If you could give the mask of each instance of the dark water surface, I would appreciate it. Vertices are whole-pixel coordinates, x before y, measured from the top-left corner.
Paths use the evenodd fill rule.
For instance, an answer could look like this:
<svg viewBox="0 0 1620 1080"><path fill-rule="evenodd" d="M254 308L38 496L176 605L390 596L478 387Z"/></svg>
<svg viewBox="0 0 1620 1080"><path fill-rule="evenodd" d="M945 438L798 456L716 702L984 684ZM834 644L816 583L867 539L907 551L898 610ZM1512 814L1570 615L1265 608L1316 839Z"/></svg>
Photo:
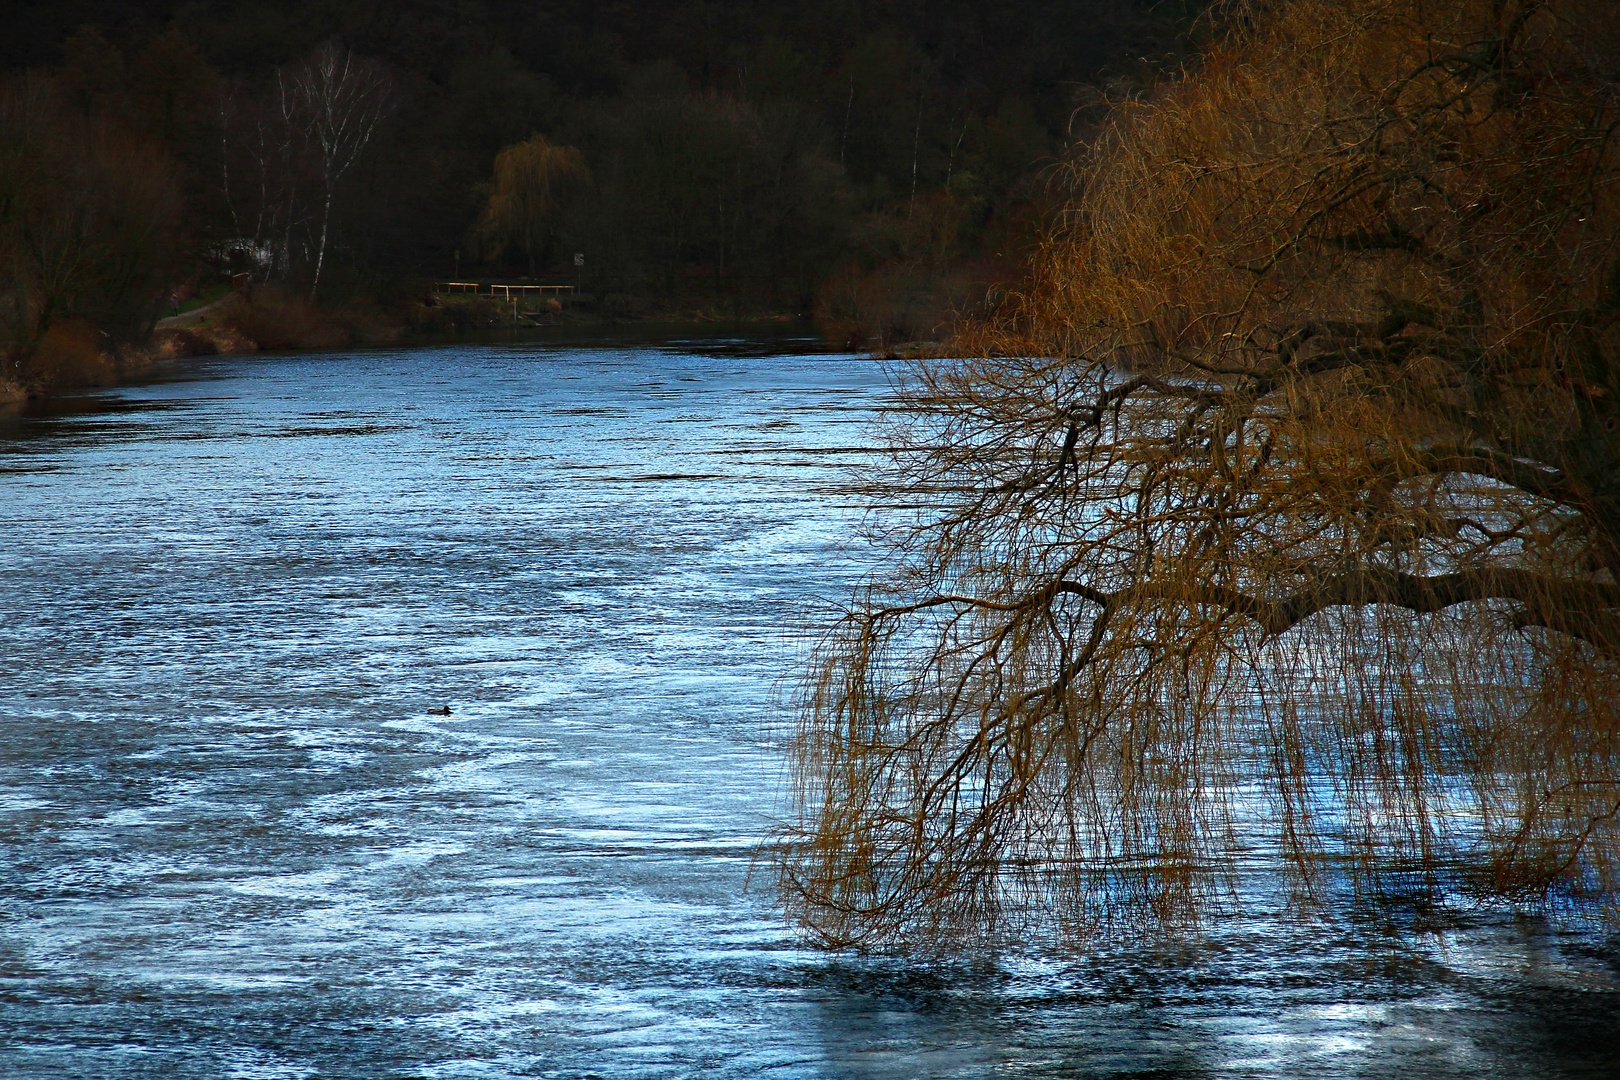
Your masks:
<svg viewBox="0 0 1620 1080"><path fill-rule="evenodd" d="M860 458L886 378L868 361L738 342L579 348L515 343L322 356L218 358L184 381L108 392L78 411L4 421L0 436L0 1075L56 1077L1026 1077L1620 1077L1620 964L1612 938L1493 916L1402 945L1351 925L1301 926L1277 915L1217 927L1194 954L1008 955L949 964L832 957L799 948L773 909L768 881L745 886L755 847L781 805L782 679L800 653L799 632L866 569L841 469Z"/></svg>

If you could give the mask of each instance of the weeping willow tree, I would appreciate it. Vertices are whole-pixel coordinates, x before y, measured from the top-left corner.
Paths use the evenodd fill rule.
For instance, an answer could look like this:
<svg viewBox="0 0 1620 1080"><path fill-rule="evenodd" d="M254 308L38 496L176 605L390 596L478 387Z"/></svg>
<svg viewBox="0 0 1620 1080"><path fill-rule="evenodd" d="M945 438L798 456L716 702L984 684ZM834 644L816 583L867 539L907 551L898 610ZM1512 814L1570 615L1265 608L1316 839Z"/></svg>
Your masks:
<svg viewBox="0 0 1620 1080"><path fill-rule="evenodd" d="M493 185L474 234L486 258L497 259L519 250L526 259L531 276L535 271L537 254L544 261L555 226L555 218L564 198L591 180L583 155L577 148L554 145L541 134L502 150L496 158Z"/></svg>
<svg viewBox="0 0 1620 1080"><path fill-rule="evenodd" d="M1620 271L1616 258L1620 13L1605 0L1303 0L1248 15L1182 79L1121 107L1073 177L1074 195L1018 296L966 339L979 357L914 367L891 427L891 462L871 478L875 532L890 560L821 646L808 681L794 764L799 814L782 847L781 881L792 912L832 945L919 945L1055 929L1073 939L1107 928L1180 928L1245 894L1245 875L1264 853L1298 901L1357 894L1365 900L1612 900L1620 859Z"/></svg>

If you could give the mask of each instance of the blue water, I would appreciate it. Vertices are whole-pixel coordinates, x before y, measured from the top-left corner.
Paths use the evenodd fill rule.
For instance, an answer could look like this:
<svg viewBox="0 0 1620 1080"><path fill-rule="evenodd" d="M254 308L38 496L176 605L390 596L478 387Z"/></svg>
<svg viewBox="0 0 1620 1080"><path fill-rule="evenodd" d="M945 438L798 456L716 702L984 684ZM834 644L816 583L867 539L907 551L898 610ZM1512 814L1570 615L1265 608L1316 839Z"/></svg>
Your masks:
<svg viewBox="0 0 1620 1080"><path fill-rule="evenodd" d="M865 460L889 381L876 364L781 340L575 346L518 343L308 356L214 358L175 381L109 391L69 407L0 422L0 1074L47 1077L914 1077L1620 1076L1620 951L1604 932L1485 912L1425 938L1391 939L1376 925L1252 913L1182 951L1108 946L931 961L827 955L802 947L775 908L768 873L749 874L782 799L786 700L809 633L872 565L846 469Z"/></svg>

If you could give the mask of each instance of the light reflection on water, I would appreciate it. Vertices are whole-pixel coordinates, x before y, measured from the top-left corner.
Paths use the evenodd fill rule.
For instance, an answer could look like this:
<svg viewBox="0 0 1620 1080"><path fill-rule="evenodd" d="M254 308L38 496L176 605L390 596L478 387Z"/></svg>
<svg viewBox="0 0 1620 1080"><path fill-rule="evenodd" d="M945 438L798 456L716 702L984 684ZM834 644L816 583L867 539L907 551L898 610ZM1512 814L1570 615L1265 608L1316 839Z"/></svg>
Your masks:
<svg viewBox="0 0 1620 1080"><path fill-rule="evenodd" d="M1616 951L1599 939L1496 918L1402 947L1352 925L1296 926L1277 916L1217 927L1196 953L1176 957L1125 947L1075 957L1028 955L934 963L826 956L797 948L760 884L744 889L756 845L778 808L783 765L770 744L801 629L865 570L841 468L865 457L865 427L888 385L875 365L843 356L796 355L793 342L632 347L457 346L390 353L213 359L189 379L106 394L80 409L5 422L0 464L0 1071L21 1076L1080 1076L1613 1076L1620 1054Z"/></svg>

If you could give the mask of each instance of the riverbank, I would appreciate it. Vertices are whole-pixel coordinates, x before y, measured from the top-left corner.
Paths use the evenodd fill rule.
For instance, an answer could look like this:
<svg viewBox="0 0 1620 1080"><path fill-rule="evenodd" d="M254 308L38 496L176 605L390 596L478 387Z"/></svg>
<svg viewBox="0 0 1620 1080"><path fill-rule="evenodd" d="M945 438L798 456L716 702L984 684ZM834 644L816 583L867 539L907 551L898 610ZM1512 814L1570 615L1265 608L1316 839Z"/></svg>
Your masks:
<svg viewBox="0 0 1620 1080"><path fill-rule="evenodd" d="M47 333L22 372L0 378L0 408L15 406L27 401L53 397L85 389L134 381L159 373L167 361L177 354L195 355L175 346L177 341L189 341L193 334L183 330L155 334L147 344L138 346L117 343L100 331L81 323L70 322L55 326Z"/></svg>
<svg viewBox="0 0 1620 1080"><path fill-rule="evenodd" d="M250 293L231 293L205 306L157 321L145 343L120 343L84 323L61 323L48 332L22 374L0 381L0 406L138 380L161 373L166 367L188 358L261 351L321 350L394 341L410 332L407 321L378 307L352 305L324 308L307 299L272 289L260 289Z"/></svg>
<svg viewBox="0 0 1620 1080"><path fill-rule="evenodd" d="M700 336L728 327L791 337L821 339L826 347L888 359L951 355L947 344L936 341L889 342L877 337L850 339L844 328L828 328L812 315L808 302L796 310L731 302L701 294L667 296L609 293L518 305L485 297L462 297L427 294L389 304L367 303L322 307L304 297L262 287L249 293L229 293L192 310L158 320L146 342L138 345L117 342L89 326L69 322L51 330L23 376L0 381L0 408L153 377L190 358L269 351L280 352L316 351L390 344L433 344L531 332L594 335L640 331L649 338Z"/></svg>

